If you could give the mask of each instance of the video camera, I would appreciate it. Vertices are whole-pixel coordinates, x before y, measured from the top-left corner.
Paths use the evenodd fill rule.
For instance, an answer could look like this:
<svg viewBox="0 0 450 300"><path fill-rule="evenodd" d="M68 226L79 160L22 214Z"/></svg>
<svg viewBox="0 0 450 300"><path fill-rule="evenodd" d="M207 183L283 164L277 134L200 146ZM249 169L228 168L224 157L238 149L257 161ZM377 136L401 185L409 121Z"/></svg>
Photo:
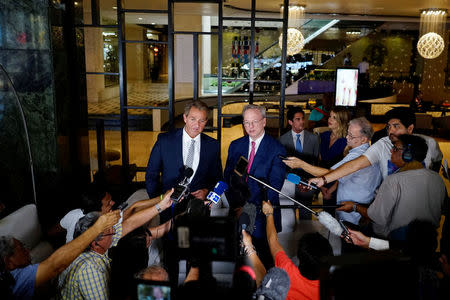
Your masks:
<svg viewBox="0 0 450 300"><path fill-rule="evenodd" d="M189 260L193 258L211 261L235 261L237 254L237 240L236 223L234 219L230 217L217 217L193 216L186 214L178 216L175 220L175 238L177 245L177 250L181 259Z"/></svg>

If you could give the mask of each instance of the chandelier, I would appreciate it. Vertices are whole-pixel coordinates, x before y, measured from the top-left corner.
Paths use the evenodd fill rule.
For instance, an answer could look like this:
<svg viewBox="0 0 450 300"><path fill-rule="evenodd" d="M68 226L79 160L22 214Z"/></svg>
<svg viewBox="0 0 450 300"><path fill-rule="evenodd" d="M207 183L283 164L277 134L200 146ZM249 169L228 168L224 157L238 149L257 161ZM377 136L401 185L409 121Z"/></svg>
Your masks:
<svg viewBox="0 0 450 300"><path fill-rule="evenodd" d="M445 47L445 43L442 37L445 32L445 28L447 16L447 9L441 9L429 8L421 11L420 24L419 40L417 44L417 50L421 56L427 59L433 59L439 56L443 51Z"/></svg>
<svg viewBox="0 0 450 300"><path fill-rule="evenodd" d="M304 17L305 6L293 5L289 5L288 18L287 46L287 55L291 56L297 54L303 49L304 45L304 38L302 34L298 28L299 28ZM283 34L281 34L279 38L279 47L282 49ZM282 16L284 8L282 5L281 11Z"/></svg>

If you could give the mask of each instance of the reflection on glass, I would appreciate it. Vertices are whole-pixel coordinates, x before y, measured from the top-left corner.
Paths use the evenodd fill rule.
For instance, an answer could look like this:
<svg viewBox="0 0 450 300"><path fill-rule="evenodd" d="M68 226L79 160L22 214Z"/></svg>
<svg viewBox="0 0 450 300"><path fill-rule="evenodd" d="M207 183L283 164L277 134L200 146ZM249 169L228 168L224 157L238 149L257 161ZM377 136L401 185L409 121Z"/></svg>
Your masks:
<svg viewBox="0 0 450 300"><path fill-rule="evenodd" d="M20 102L10 81L2 66L0 64L0 143L2 151L0 158L0 216L3 216L26 204L31 203L35 200L33 166L31 165L29 139L23 112Z"/></svg>
<svg viewBox="0 0 450 300"><path fill-rule="evenodd" d="M167 24L167 14L147 13L125 13L125 39L128 40L138 41L151 40L167 41L168 29Z"/></svg>

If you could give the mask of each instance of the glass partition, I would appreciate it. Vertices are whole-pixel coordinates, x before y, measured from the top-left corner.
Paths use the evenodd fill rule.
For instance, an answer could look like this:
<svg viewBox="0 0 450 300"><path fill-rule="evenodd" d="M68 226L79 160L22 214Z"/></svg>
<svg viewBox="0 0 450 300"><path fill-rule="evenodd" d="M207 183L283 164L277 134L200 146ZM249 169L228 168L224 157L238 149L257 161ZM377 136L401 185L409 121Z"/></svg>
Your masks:
<svg viewBox="0 0 450 300"><path fill-rule="evenodd" d="M32 164L29 139L25 120L23 110L12 83L2 65L0 65L0 143L2 151L0 158L0 216L4 216L26 204L36 202L33 168Z"/></svg>

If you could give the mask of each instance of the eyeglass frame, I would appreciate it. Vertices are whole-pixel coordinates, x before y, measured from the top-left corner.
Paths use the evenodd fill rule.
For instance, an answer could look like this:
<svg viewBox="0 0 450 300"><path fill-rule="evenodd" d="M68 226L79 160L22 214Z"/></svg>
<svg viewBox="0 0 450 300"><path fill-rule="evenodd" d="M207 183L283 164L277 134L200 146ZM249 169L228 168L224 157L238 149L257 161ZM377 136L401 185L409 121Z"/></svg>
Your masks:
<svg viewBox="0 0 450 300"><path fill-rule="evenodd" d="M264 117L259 120L247 121L243 121L243 123L242 123L244 127L249 127L251 125L255 126L259 124L264 118Z"/></svg>
<svg viewBox="0 0 450 300"><path fill-rule="evenodd" d="M361 136L358 136L355 137L353 136L347 131L346 137L347 135L351 141L352 140L356 138L360 138L363 136L359 135Z"/></svg>

